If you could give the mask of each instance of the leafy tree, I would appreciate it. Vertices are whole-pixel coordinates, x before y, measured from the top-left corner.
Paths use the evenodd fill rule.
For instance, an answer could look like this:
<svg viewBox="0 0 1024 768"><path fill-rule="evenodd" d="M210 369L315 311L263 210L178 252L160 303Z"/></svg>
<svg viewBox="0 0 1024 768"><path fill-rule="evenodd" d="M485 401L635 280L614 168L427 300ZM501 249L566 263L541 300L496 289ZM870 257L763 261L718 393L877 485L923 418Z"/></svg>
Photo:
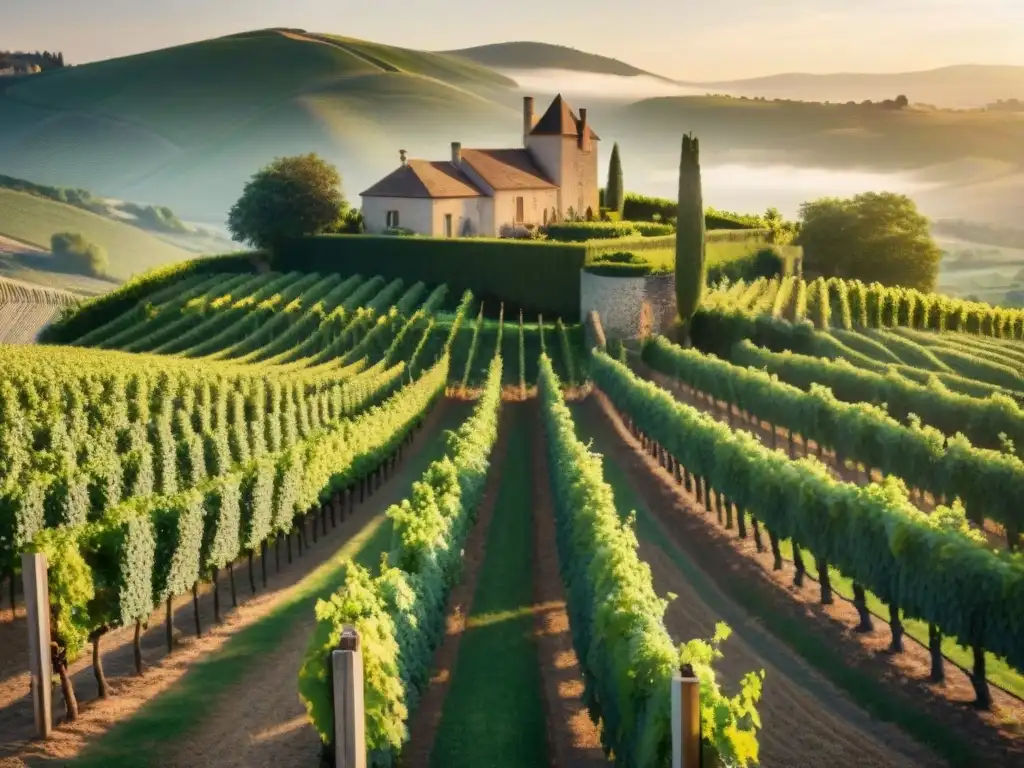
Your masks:
<svg viewBox="0 0 1024 768"><path fill-rule="evenodd" d="M623 174L618 144L613 145L610 160L607 185L603 203L605 207L617 212L621 216L624 210L625 194L623 180Z"/></svg>
<svg viewBox="0 0 1024 768"><path fill-rule="evenodd" d="M312 235L335 230L348 213L349 206L341 190L341 178L336 168L315 154L277 159L257 172L245 186L242 196L230 210L228 222L229 230L235 239L259 248L277 248L290 238Z"/></svg>
<svg viewBox="0 0 1024 768"><path fill-rule="evenodd" d="M110 263L104 247L89 241L80 234L71 232L54 233L51 237L51 250L54 258L60 267L68 270L97 277L102 277L106 275Z"/></svg>
<svg viewBox="0 0 1024 768"><path fill-rule="evenodd" d="M679 180L676 252L675 264L677 308L680 320L685 326L700 306L706 279L705 238L705 219L703 207L698 138L687 133L682 140Z"/></svg>
<svg viewBox="0 0 1024 768"><path fill-rule="evenodd" d="M941 251L931 237L928 220L918 210L914 202L908 196L892 193L865 193L849 199L825 198L801 205L801 230L796 242L804 248L804 268L819 275L910 287L925 291L933 290L936 284Z"/></svg>

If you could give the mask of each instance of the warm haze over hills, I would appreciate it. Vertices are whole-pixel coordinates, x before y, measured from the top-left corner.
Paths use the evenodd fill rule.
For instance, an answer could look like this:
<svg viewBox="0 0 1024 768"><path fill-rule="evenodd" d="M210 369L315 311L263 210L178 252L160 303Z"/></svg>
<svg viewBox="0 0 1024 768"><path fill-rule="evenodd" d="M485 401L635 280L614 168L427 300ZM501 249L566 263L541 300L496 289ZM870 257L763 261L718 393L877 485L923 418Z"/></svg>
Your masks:
<svg viewBox="0 0 1024 768"><path fill-rule="evenodd" d="M575 107L588 107L606 154L615 140L621 144L628 188L658 195L678 164L678 136L690 129L701 135L710 205L765 208L778 198L770 189L750 201L715 198L715 167L740 164L911 174L916 195L931 215L1019 222L1024 214L1024 114L906 110L818 104L787 104L691 95L704 89L674 82L607 57L535 42L472 47L453 53L427 52L296 30L269 28L26 77L0 80L0 173L48 184L83 187L103 196L169 205L185 220L221 223L249 175L276 156L316 151L340 167L348 197L358 204L358 193L398 165L399 148L413 157L445 158L454 139L468 146L518 146L521 136L519 77L533 96L562 92ZM941 88L944 76L986 99L1024 96L1024 68L981 68L965 79L954 69L903 76L783 76L761 79L764 88L801 88L813 81L836 102L858 97L842 91L877 83L876 100L905 92L913 102L929 101L927 88ZM917 76L921 90L903 86Z"/></svg>

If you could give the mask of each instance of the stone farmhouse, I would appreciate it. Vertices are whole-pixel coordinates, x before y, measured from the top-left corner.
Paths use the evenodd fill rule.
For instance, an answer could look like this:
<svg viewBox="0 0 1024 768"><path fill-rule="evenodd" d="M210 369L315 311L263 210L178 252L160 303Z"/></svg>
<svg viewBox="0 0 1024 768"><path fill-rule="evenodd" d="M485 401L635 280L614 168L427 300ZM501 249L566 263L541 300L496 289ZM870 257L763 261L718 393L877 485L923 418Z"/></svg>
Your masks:
<svg viewBox="0 0 1024 768"><path fill-rule="evenodd" d="M435 237L500 236L511 228L543 224L568 218L596 218L599 212L598 137L588 124L586 108L577 115L559 94L539 120L535 117L533 97L523 99L523 148L493 149L464 149L459 142L452 142L450 161L407 160L405 150L400 151L401 165L361 194L366 231L376 234L396 227Z"/></svg>

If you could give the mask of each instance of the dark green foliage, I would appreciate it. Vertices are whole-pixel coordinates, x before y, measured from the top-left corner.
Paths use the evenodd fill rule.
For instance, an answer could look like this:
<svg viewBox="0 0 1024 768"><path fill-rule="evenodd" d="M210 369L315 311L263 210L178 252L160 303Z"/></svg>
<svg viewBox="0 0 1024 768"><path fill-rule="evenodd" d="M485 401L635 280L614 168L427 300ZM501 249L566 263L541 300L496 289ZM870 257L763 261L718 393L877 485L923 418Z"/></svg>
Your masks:
<svg viewBox="0 0 1024 768"><path fill-rule="evenodd" d="M200 578L200 560L204 531L204 495L197 490L193 489L170 497L157 497L152 504L151 513L156 543L153 577L154 601L158 604L188 591Z"/></svg>
<svg viewBox="0 0 1024 768"><path fill-rule="evenodd" d="M272 462L265 460L251 462L243 471L240 490L241 516L241 546L244 551L252 552L258 549L260 544L271 535L274 512L274 486L276 474L276 467Z"/></svg>
<svg viewBox="0 0 1024 768"><path fill-rule="evenodd" d="M50 244L54 259L60 268L95 277L104 277L109 266L109 259L105 250L102 246L89 241L79 233L63 232L52 234Z"/></svg>
<svg viewBox="0 0 1024 768"><path fill-rule="evenodd" d="M683 137L680 163L676 250L676 291L678 316L684 325L689 323L701 303L706 281L705 227L699 157L699 143L697 138L688 133Z"/></svg>
<svg viewBox="0 0 1024 768"><path fill-rule="evenodd" d="M908 196L892 193L865 193L849 199L827 198L803 204L801 208L802 227L796 242L804 248L804 268L818 275L875 282L888 286L903 286L925 291L932 291L936 285L941 252L930 235L928 219L919 212L914 202Z"/></svg>
<svg viewBox="0 0 1024 768"><path fill-rule="evenodd" d="M767 244L744 257L716 264L707 269L707 284L714 285L727 278L731 283L742 279L749 282L762 277L780 277L784 268L784 261L777 248Z"/></svg>
<svg viewBox="0 0 1024 768"><path fill-rule="evenodd" d="M279 158L256 173L246 185L240 198L229 212L228 227L236 241L245 242L257 248L279 248L288 239L332 231L344 218L349 208L340 188L341 178L336 168L315 154Z"/></svg>
<svg viewBox="0 0 1024 768"><path fill-rule="evenodd" d="M90 507L88 476L75 470L69 470L42 481L45 487L44 518L47 527L73 527L85 523L89 517Z"/></svg>
<svg viewBox="0 0 1024 768"><path fill-rule="evenodd" d="M671 235L675 232L675 227L669 223L651 222L631 222L636 231L643 237L663 237Z"/></svg>
<svg viewBox="0 0 1024 768"><path fill-rule="evenodd" d="M579 272L586 258L586 248L580 244L474 238L398 238L368 235L322 235L289 243L286 255L271 257L271 268L329 273L378 275L388 279L400 278L409 283L420 281L435 285L446 283L452 296L471 289L477 298L496 306L503 300L509 306L530 313L540 312L575 322L579 315Z"/></svg>
<svg viewBox="0 0 1024 768"><path fill-rule="evenodd" d="M154 605L153 575L155 562L156 541L148 499L132 499L111 510L103 522L87 526L80 541L80 549L93 574L96 596L90 608L94 626L128 626L137 619L147 619Z"/></svg>
<svg viewBox="0 0 1024 768"><path fill-rule="evenodd" d="M667 198L652 197L626 192L624 196L623 218L628 221L659 221L667 222L677 216L678 210L677 202Z"/></svg>
<svg viewBox="0 0 1024 768"><path fill-rule="evenodd" d="M45 526L45 477L35 474L27 481L14 486L9 486L0 496L0 569L11 573L18 565L17 556Z"/></svg>
<svg viewBox="0 0 1024 768"><path fill-rule="evenodd" d="M238 473L219 475L206 489L204 499L205 516L201 562L204 573L216 568L222 568L234 560L240 552L241 487L242 475Z"/></svg>
<svg viewBox="0 0 1024 768"><path fill-rule="evenodd" d="M546 230L549 240L560 242L584 242L597 239L612 239L633 236L637 234L637 229L632 223L627 222L579 221L581 222L566 222L549 225Z"/></svg>
<svg viewBox="0 0 1024 768"><path fill-rule="evenodd" d="M610 158L607 184L601 206L605 207L622 215L624 210L624 202L625 194L621 161L619 147L616 141L613 146Z"/></svg>
<svg viewBox="0 0 1024 768"><path fill-rule="evenodd" d="M585 266L585 272L592 274L607 277L637 277L657 273L659 270L641 255L628 251L620 251L618 252L601 254Z"/></svg>

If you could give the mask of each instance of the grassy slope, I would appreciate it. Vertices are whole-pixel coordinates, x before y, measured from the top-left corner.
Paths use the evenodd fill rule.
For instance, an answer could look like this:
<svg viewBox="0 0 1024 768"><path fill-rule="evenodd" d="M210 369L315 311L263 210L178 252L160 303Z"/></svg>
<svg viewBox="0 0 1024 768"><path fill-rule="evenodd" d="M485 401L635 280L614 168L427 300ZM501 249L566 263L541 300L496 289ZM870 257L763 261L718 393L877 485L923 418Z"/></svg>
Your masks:
<svg viewBox="0 0 1024 768"><path fill-rule="evenodd" d="M343 545L333 557L302 580L287 599L257 622L234 635L217 651L196 663L193 669L159 697L150 701L134 715L114 726L109 733L87 748L83 756L69 764L79 768L115 768L139 765L139 756L187 737L190 730L200 726L205 716L225 693L251 670L251 661L278 648L288 636L291 625L301 615L311 612L317 600L328 596L337 585L343 563L350 559L368 567L375 567L391 544L391 523L382 510L370 520L358 534ZM444 450L443 430L455 428L467 417L468 408L449 403L438 427L414 458L403 465L400 476L390 481L409 487Z"/></svg>
<svg viewBox="0 0 1024 768"><path fill-rule="evenodd" d="M449 51L447 53L490 67L501 69L555 69L624 76L635 76L644 75L661 77L615 59L578 50L566 46L526 41L502 42Z"/></svg>
<svg viewBox="0 0 1024 768"><path fill-rule="evenodd" d="M532 528L532 476L527 423L530 415L525 406L506 405L512 412L507 423L511 430L498 498L488 535L486 553L450 687L429 765L438 767L487 766L494 768L532 768L546 764L546 724L537 654L533 637Z"/></svg>
<svg viewBox="0 0 1024 768"><path fill-rule="evenodd" d="M71 231L80 233L90 240L104 247L108 252L112 276L123 279L158 265L190 258L193 254L173 246L146 232L127 224L123 224L78 208L31 195L0 189L0 233L22 241L48 249L51 235L56 232Z"/></svg>
<svg viewBox="0 0 1024 768"><path fill-rule="evenodd" d="M411 117L418 121L417 136L430 135L430 125L450 138L460 125L517 126L514 112L486 98L507 89L512 82L483 67L451 57L344 39L262 30L76 67L17 82L0 93L0 107L7 121L0 142L0 171L42 183L83 186L102 194L163 202L187 218L206 212L214 204L220 212L233 202L248 174L277 155L300 151L317 151L340 164L347 178L360 170L380 175L383 147L393 156L399 136L409 139Z"/></svg>

